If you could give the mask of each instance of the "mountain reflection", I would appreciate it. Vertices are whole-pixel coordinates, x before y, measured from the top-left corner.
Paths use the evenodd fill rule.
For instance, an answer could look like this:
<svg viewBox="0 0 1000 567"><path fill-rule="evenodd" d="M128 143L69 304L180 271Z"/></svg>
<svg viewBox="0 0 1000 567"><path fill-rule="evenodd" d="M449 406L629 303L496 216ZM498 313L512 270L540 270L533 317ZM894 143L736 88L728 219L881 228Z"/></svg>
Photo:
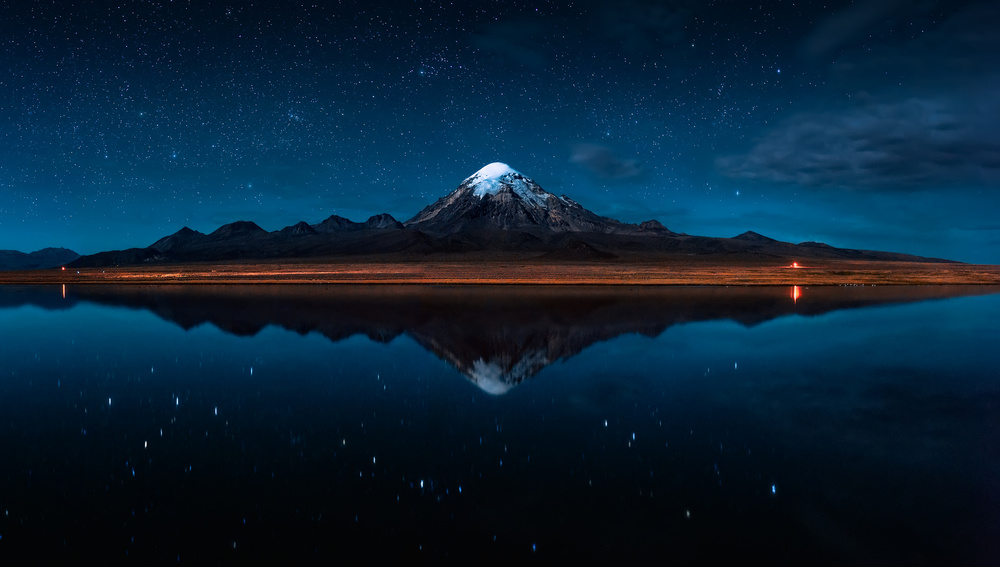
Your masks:
<svg viewBox="0 0 1000 567"><path fill-rule="evenodd" d="M487 393L502 394L557 361L568 359L595 343L629 333L655 337L673 325L697 321L730 320L749 326L790 314L817 315L834 310L996 292L993 286L819 287L719 287L481 286L320 286L243 285L101 286L60 288L8 287L0 289L0 308L31 304L47 309L66 309L80 302L145 309L187 330L207 322L228 333L250 337L271 324L302 334L317 332L335 342L359 334L381 343L405 334L450 364Z"/></svg>

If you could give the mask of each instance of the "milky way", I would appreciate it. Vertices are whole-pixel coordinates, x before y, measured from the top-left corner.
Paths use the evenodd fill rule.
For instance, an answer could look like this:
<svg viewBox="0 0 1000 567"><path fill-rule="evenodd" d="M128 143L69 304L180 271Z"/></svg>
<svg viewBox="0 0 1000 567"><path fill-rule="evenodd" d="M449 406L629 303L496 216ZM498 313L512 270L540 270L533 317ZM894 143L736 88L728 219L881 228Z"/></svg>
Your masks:
<svg viewBox="0 0 1000 567"><path fill-rule="evenodd" d="M549 192L567 195L595 212L630 222L656 218L674 231L728 237L750 230L793 242L816 240L838 246L889 250L979 262L1000 262L1000 196L1000 70L993 60L1000 47L1000 11L986 2L835 2L822 6L717 2L627 0L612 2L433 2L249 3L127 1L6 3L0 15L0 248L28 250L61 245L83 253L145 245L184 226L207 232L237 219L252 220L269 230L337 214L358 220L383 211L405 220L489 162L502 161L529 176Z"/></svg>

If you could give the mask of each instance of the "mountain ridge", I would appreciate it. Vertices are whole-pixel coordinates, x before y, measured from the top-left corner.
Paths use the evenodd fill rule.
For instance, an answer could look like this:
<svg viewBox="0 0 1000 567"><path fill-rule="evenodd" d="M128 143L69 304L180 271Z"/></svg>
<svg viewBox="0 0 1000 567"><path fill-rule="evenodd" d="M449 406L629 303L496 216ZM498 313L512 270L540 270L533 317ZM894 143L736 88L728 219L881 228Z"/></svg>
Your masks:
<svg viewBox="0 0 1000 567"><path fill-rule="evenodd" d="M498 255L547 261L591 261L612 262L639 258L659 260L680 256L761 257L806 259L817 258L894 261L945 262L951 261L890 252L836 248L822 243L808 242L797 244L782 242L749 230L733 238L694 236L673 232L654 218L635 225L594 213L565 195L557 196L542 189L536 182L504 163L493 162L462 181L457 188L427 206L403 223L387 213L377 214L360 223L334 214L314 225L304 221L270 232L245 219L229 223L208 234L185 227L145 247L103 252L78 258L70 264L75 267L89 267L196 262L360 256L414 260L430 256L494 258Z"/></svg>

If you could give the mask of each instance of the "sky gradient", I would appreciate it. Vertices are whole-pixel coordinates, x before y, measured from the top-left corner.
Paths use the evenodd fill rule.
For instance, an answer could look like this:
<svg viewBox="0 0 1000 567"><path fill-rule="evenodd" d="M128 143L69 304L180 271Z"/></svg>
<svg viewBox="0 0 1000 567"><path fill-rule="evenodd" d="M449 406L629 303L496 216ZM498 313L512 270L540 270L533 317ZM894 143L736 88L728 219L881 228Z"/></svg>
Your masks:
<svg viewBox="0 0 1000 567"><path fill-rule="evenodd" d="M641 0L562 2L247 2L169 1L3 3L0 20L0 249L32 250L59 245L82 253L145 246L185 225L205 233L234 220L253 220L269 231L338 214L358 221L385 211L404 221L490 161L505 161L552 193L565 194L594 212L632 223L655 218L676 232L728 237L750 230L790 242L819 241L841 247L887 250L982 263L1000 263L1000 9L995 3L883 0L826 3L664 2Z"/></svg>

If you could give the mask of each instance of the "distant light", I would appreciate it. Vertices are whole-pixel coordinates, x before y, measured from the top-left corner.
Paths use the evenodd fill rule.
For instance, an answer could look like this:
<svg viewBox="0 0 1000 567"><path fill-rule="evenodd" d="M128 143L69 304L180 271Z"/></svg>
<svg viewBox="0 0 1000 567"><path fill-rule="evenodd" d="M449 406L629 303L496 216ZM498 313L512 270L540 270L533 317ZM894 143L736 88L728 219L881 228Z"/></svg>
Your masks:
<svg viewBox="0 0 1000 567"><path fill-rule="evenodd" d="M779 67L777 70L778 75L779 74L781 73L781 69Z"/></svg>
<svg viewBox="0 0 1000 567"><path fill-rule="evenodd" d="M772 494L776 494L776 486L777 485L773 484L771 486L771 492Z"/></svg>

